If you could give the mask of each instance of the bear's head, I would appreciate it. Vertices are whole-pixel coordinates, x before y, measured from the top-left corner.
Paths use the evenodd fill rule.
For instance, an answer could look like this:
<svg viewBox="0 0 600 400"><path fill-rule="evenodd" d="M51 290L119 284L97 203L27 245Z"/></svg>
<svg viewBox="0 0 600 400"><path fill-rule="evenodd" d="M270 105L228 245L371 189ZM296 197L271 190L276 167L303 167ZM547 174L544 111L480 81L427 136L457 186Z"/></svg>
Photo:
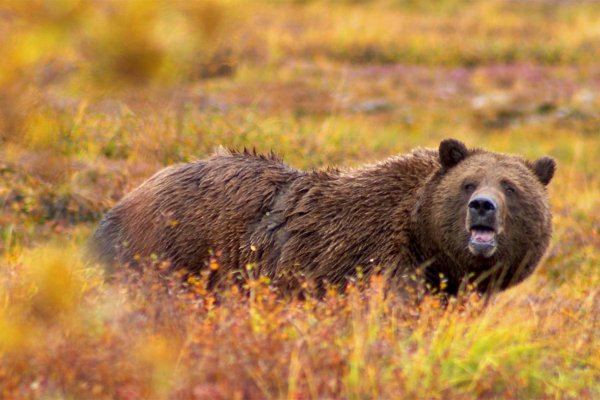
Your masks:
<svg viewBox="0 0 600 400"><path fill-rule="evenodd" d="M419 208L422 219L421 242L429 240L425 253L436 254L433 269L434 274L445 275L452 280L450 291L455 292L466 277L481 291L504 289L521 281L531 274L548 246L551 233L551 213L546 188L554 175L556 164L552 158L546 156L531 162L518 156L495 153L477 149L468 149L462 142L452 139L441 141L439 148L440 168L432 177L426 186Z"/></svg>

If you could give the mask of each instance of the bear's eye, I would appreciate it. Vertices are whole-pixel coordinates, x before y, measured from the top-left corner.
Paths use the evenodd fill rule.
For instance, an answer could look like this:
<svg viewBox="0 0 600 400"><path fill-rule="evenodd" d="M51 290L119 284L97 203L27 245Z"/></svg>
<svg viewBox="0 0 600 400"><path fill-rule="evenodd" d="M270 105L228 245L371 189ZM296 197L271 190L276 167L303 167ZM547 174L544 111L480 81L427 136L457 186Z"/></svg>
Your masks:
<svg viewBox="0 0 600 400"><path fill-rule="evenodd" d="M504 189L507 194L511 194L511 195L516 193L516 188L512 185L508 183L503 183Z"/></svg>
<svg viewBox="0 0 600 400"><path fill-rule="evenodd" d="M470 192L474 191L476 187L476 184L471 182L466 182L463 187L465 191L469 193Z"/></svg>

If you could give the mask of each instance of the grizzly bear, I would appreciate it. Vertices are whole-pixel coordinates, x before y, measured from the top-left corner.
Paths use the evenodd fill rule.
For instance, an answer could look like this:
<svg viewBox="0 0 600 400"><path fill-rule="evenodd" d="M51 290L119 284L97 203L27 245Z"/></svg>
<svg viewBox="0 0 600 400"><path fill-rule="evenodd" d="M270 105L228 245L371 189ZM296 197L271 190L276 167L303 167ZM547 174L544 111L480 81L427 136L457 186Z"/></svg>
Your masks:
<svg viewBox="0 0 600 400"><path fill-rule="evenodd" d="M548 246L551 233L551 213L546 188L555 173L555 160L546 156L531 162L519 156L495 153L479 149L469 149L460 141L448 139L441 142L438 150L422 148L356 169L330 169L305 172L289 167L274 155L264 156L252 152L218 151L210 158L163 169L126 196L106 214L92 240L96 253L109 265L130 264L149 256L169 261L173 267L196 271L208 268L209 257L217 257L220 268L212 273L213 282L251 265L256 271L277 281L299 274L315 282L342 286L360 270L363 275L379 270L401 286L421 276L430 289L456 294L460 288L469 285L481 291L504 289L521 281L531 274Z"/></svg>

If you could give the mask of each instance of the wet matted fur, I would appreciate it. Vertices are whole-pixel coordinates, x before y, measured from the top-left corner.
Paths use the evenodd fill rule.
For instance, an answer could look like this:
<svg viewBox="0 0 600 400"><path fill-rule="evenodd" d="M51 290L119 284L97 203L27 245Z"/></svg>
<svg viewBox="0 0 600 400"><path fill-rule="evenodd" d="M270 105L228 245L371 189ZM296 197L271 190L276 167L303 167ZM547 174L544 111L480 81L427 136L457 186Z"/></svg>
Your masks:
<svg viewBox="0 0 600 400"><path fill-rule="evenodd" d="M292 168L273 155L265 156L251 152L217 151L211 158L164 168L126 196L106 214L92 239L93 250L105 264L114 266L134 263L138 259L152 256L169 261L174 267L197 271L207 268L210 255L217 257L220 265L213 278L239 270L250 264L262 274L279 281L300 273L313 281L344 285L348 277L355 276L358 267L367 274L377 268L402 286L422 268L429 285L453 294L469 279L482 291L489 289L492 283L503 289L519 282L532 273L548 245L551 232L551 214L546 189L555 171L555 161L547 156L531 162L519 156L468 148L454 138L441 141L439 149L420 149L355 169L331 169L305 172ZM476 193L491 193L498 208L494 213L494 253L483 256L468 249L476 228L469 226L469 208Z"/></svg>

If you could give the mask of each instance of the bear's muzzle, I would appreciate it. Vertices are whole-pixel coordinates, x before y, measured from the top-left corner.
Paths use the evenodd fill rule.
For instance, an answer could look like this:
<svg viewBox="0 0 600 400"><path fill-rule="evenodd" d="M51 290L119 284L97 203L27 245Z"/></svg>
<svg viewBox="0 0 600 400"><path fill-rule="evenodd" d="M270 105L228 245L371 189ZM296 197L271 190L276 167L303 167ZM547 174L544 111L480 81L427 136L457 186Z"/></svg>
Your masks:
<svg viewBox="0 0 600 400"><path fill-rule="evenodd" d="M479 191L472 196L468 203L467 223L466 226L470 234L468 248L473 255L480 257L489 258L494 254L497 248L497 236L500 232L500 228L499 219L501 203L495 195L491 192L485 192Z"/></svg>

